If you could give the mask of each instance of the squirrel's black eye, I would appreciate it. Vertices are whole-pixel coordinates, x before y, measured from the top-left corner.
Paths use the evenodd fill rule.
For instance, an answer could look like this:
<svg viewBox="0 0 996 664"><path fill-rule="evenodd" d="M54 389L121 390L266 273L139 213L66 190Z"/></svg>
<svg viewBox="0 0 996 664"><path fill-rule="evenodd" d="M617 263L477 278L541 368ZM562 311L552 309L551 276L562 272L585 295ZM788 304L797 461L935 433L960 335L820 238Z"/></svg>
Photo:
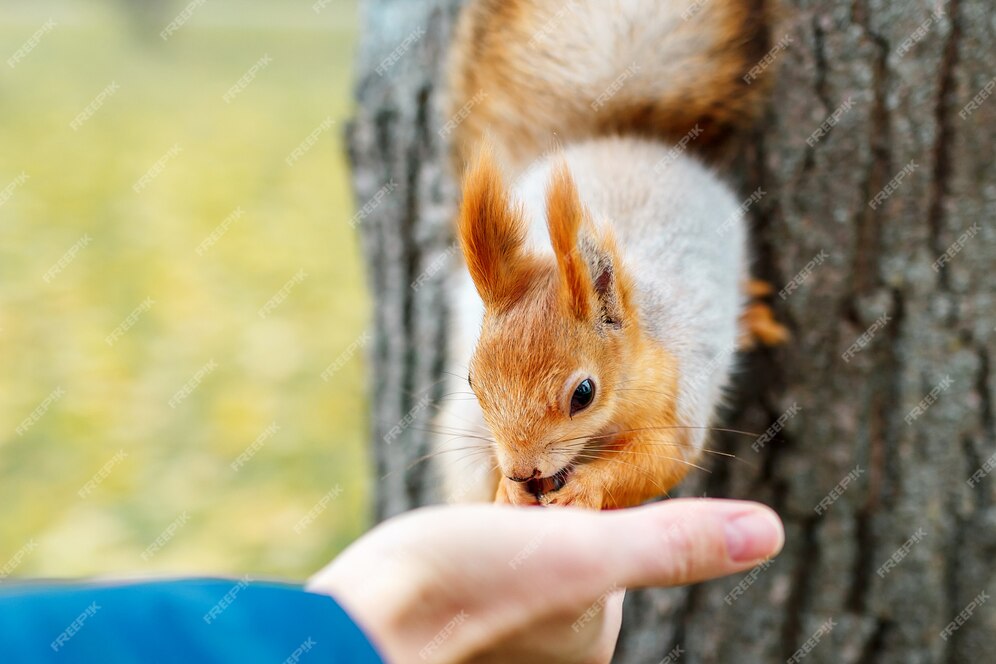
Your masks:
<svg viewBox="0 0 996 664"><path fill-rule="evenodd" d="M592 403L595 393L595 386L591 379L584 379L577 387L572 395L570 407L570 415L572 416L576 413L586 408Z"/></svg>

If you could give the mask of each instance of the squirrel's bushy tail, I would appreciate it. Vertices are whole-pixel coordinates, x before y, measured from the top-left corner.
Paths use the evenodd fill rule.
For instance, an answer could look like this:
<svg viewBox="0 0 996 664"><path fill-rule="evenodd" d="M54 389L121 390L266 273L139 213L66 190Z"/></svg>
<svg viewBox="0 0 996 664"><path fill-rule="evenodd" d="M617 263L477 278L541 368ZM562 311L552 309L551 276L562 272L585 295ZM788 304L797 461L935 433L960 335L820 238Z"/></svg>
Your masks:
<svg viewBox="0 0 996 664"><path fill-rule="evenodd" d="M691 135L697 152L707 155L726 142L729 137L755 121L763 108L771 78L765 74L763 59L770 47L769 31L774 0L472 0L463 10L456 32L449 81L449 117L444 132L451 133L458 166L466 163L482 136L489 135L511 169L518 170L556 146L601 135L638 134L675 142Z"/></svg>

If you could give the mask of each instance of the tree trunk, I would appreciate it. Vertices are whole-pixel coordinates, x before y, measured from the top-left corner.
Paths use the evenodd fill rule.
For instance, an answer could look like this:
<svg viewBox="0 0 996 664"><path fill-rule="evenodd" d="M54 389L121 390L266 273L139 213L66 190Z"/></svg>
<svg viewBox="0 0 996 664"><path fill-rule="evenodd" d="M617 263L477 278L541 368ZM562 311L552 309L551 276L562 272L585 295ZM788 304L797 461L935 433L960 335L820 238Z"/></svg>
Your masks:
<svg viewBox="0 0 996 664"><path fill-rule="evenodd" d="M738 459L713 458L710 474L699 473L682 487L683 494L756 499L776 507L787 525L787 543L779 558L749 574L685 588L630 593L615 662L689 662L896 662L984 662L996 649L996 585L993 572L996 545L994 397L996 386L996 234L990 220L996 216L996 100L985 99L993 89L994 32L991 1L794 0L773 33L778 80L771 110L735 173L745 199L759 187L764 193L752 208L757 274L775 285L774 309L795 335L789 345L745 356L733 407L723 418L723 425L763 434L714 436L711 448L735 454ZM425 463L412 464L429 452L427 430L445 366L446 272L454 253L451 227L457 190L448 166L440 98L447 42L460 0L372 0L365 3L358 71L358 110L348 133L360 232L375 300L372 346L372 436L377 476L376 518L384 518L431 500L434 489Z"/></svg>

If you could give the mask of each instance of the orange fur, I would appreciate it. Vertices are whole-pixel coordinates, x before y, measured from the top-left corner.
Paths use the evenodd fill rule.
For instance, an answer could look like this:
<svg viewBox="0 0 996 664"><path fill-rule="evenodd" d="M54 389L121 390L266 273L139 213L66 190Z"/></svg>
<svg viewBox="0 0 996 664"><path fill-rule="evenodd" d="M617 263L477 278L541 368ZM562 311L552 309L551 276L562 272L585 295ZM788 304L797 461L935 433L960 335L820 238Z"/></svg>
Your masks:
<svg viewBox="0 0 996 664"><path fill-rule="evenodd" d="M767 346L776 346L787 342L792 337L787 328L777 321L771 308L768 304L761 302L750 302L742 314L741 321L743 332L741 343L741 348L750 350L760 344Z"/></svg>
<svg viewBox="0 0 996 664"><path fill-rule="evenodd" d="M593 436L594 445L580 452L580 461L565 487L544 499L551 504L569 504L598 509L634 505L665 492L682 478L690 466L684 460L685 443L673 402L679 369L673 357L639 325L639 313L631 303L632 284L609 236L586 238L590 249L608 258L612 266L611 297L617 299L619 326L607 326L592 303L599 301L584 249L578 246L578 234L591 233L591 228L582 226L583 213L569 174L561 170L553 178L548 191L548 217L557 259L541 258L525 253L517 242L511 251L487 252L468 242L468 261L476 265L471 274L479 290L490 293L481 335L470 366L471 384L498 445L499 462L503 476L496 499L516 503L536 503L524 484L509 481L507 477L532 477L542 455L566 441ZM571 417L565 407L565 388L579 367L596 380L597 400L590 408ZM490 297L499 263L508 274L530 274L528 281L517 283L513 300ZM473 169L471 195L481 197L481 182L494 184L493 171ZM475 238L474 218L461 215L461 237ZM507 215L490 216L488 224L497 219L517 228ZM570 265L571 276L565 279L564 265ZM480 210L481 205L471 204L465 210ZM522 237L508 230L518 243ZM495 211L490 205L483 208L493 215ZM510 402L508 394L522 395Z"/></svg>
<svg viewBox="0 0 996 664"><path fill-rule="evenodd" d="M592 282L578 247L578 233L585 214L573 180L566 164L562 162L556 169L547 193L548 227L562 282L562 290L574 315L582 319L587 318L590 308L590 294L592 290Z"/></svg>
<svg viewBox="0 0 996 664"><path fill-rule="evenodd" d="M627 325L617 338L600 338L592 326L570 319L551 305L565 303L556 295L552 264L546 282L501 318L489 320L471 368L474 389L483 403L494 407L497 395L520 389L533 407L504 410L488 407L485 416L498 442L503 473L495 500L519 505L538 503L525 484L511 481L507 476L530 477L538 455L555 441L592 436L595 444L579 452L579 462L563 489L543 496L540 503L608 510L635 505L662 494L682 480L692 465L685 461L686 452L692 457L671 396L675 394L680 368L665 349L642 333L638 325ZM601 401L571 419L557 406L565 378L573 371L576 357L585 358L591 374L597 377ZM514 374L515 386L501 379Z"/></svg>
<svg viewBox="0 0 996 664"><path fill-rule="evenodd" d="M525 228L521 211L511 205L498 167L494 159L490 146L484 145L465 177L463 185L463 198L458 219L458 237L468 269L482 299L487 306L500 310L505 309L523 293L531 281L535 267L534 263L524 252Z"/></svg>
<svg viewBox="0 0 996 664"><path fill-rule="evenodd" d="M767 346L774 346L784 344L791 338L791 334L785 326L778 322L771 307L760 299L769 296L773 291L773 287L767 282L756 279L749 279L746 288L746 293L750 299L741 316L741 329L740 348L747 350L754 348L759 344Z"/></svg>
<svg viewBox="0 0 996 664"><path fill-rule="evenodd" d="M469 114L454 131L452 143L457 170L461 170L484 135L490 132L507 163L520 165L556 145L599 135L622 133L655 136L671 143L680 140L698 125L701 131L692 148L706 156L726 156L731 140L755 123L764 110L770 92L774 68L767 69L748 85L742 78L770 49L770 27L777 11L775 0L711 0L703 6L701 17L717 35L706 47L695 21L678 21L673 39L690 45L678 71L695 71L694 75L672 75L671 71L660 73L669 83L658 96L630 96L625 88L593 112L590 93L581 93L574 78L558 82L537 76L537 72L561 70L576 46L562 30L572 3L543 0L476 0L463 11L455 34L453 66L449 72L449 116L469 107ZM636 54L633 59L649 73L653 70L652 49L645 54ZM594 96L612 82L618 71L596 86Z"/></svg>

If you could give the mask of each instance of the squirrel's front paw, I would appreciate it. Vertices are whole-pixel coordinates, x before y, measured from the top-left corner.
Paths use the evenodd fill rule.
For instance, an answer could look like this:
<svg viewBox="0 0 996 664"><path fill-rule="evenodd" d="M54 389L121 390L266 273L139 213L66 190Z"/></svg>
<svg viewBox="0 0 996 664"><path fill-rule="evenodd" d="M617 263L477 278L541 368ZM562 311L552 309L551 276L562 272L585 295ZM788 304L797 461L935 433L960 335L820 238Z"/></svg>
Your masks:
<svg viewBox="0 0 996 664"><path fill-rule="evenodd" d="M602 492L587 487L577 486L566 486L557 492L540 495L540 504L547 506L568 506L586 509L599 510L603 508Z"/></svg>
<svg viewBox="0 0 996 664"><path fill-rule="evenodd" d="M601 510L604 505L604 479L595 467L595 464L588 464L577 468L571 473L564 485L557 490L543 494L539 498L540 504L547 506L568 506L586 509Z"/></svg>
<svg viewBox="0 0 996 664"><path fill-rule="evenodd" d="M495 498L495 504L559 506L569 506L587 509L601 510L604 506L604 486L606 479L596 464L586 464L571 471L562 485L555 490L536 482L515 482L503 476L499 482Z"/></svg>
<svg viewBox="0 0 996 664"><path fill-rule="evenodd" d="M515 482L506 477L502 477L499 482L494 501L497 504L528 505L535 505L539 504L535 496L527 491L523 483Z"/></svg>

